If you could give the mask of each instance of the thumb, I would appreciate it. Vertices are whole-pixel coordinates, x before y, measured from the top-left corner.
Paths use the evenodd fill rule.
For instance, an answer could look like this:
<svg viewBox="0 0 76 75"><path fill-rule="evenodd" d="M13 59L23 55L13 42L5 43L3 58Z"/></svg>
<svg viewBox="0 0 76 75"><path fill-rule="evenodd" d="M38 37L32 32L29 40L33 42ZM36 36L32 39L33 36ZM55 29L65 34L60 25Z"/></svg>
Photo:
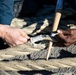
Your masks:
<svg viewBox="0 0 76 75"><path fill-rule="evenodd" d="M65 35L70 35L70 30L57 30L58 33L61 33Z"/></svg>
<svg viewBox="0 0 76 75"><path fill-rule="evenodd" d="M59 37L64 40L66 39L66 36L63 34L67 33L63 30L57 30L58 34Z"/></svg>

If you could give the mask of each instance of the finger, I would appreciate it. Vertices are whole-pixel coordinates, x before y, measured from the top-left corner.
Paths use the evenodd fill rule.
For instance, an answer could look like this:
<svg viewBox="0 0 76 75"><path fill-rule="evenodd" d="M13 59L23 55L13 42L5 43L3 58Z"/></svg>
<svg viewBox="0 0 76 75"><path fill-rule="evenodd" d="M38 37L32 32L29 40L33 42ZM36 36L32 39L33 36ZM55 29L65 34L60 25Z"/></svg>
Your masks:
<svg viewBox="0 0 76 75"><path fill-rule="evenodd" d="M29 40L28 39L24 37L20 37L19 40L20 41L25 43Z"/></svg>
<svg viewBox="0 0 76 75"><path fill-rule="evenodd" d="M61 33L65 35L70 35L71 33L71 31L69 30L57 30L58 33Z"/></svg>
<svg viewBox="0 0 76 75"><path fill-rule="evenodd" d="M26 33L22 31L21 34L22 36L28 39L30 39L30 38Z"/></svg>
<svg viewBox="0 0 76 75"><path fill-rule="evenodd" d="M16 44L7 44L11 47L17 46L16 45Z"/></svg>
<svg viewBox="0 0 76 75"><path fill-rule="evenodd" d="M17 41L13 44L15 44L15 46L17 46L25 43L21 41Z"/></svg>
<svg viewBox="0 0 76 75"><path fill-rule="evenodd" d="M21 44L23 44L23 42L18 40L17 42L16 40L9 43L8 41L8 45L11 47L17 46Z"/></svg>
<svg viewBox="0 0 76 75"><path fill-rule="evenodd" d="M30 37L29 36L25 34L25 36L24 37L28 39L30 39Z"/></svg>
<svg viewBox="0 0 76 75"><path fill-rule="evenodd" d="M7 44L11 47L15 46L14 42L12 41L14 40L9 41L11 40L5 40Z"/></svg>
<svg viewBox="0 0 76 75"><path fill-rule="evenodd" d="M65 43L63 44L67 47L73 44L69 43Z"/></svg>
<svg viewBox="0 0 76 75"><path fill-rule="evenodd" d="M66 40L66 36L62 33L59 33L58 36L60 39Z"/></svg>

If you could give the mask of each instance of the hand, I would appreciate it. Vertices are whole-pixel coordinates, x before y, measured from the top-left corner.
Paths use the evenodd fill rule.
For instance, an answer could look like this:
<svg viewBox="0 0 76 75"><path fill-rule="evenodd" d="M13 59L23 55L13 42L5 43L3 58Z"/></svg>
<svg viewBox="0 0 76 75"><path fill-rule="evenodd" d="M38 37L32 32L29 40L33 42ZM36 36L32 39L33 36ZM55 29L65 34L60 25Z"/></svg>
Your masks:
<svg viewBox="0 0 76 75"><path fill-rule="evenodd" d="M58 44L62 46L69 46L73 44L76 44L76 29L72 29L68 30L60 30L56 31L60 34L57 35L58 40Z"/></svg>
<svg viewBox="0 0 76 75"><path fill-rule="evenodd" d="M29 38L27 35L26 33L25 35L25 32L23 30L16 28L8 26L3 25L5 26L1 25L0 27L1 31L0 29L0 35L3 40L5 40L8 45L12 47L12 46L16 46L27 42Z"/></svg>

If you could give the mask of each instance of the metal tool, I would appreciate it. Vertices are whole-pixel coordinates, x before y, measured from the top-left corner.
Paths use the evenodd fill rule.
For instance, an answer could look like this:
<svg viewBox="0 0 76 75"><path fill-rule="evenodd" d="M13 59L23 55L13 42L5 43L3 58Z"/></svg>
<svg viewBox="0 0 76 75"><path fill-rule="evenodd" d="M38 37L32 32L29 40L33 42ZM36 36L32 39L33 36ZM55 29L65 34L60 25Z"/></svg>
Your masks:
<svg viewBox="0 0 76 75"><path fill-rule="evenodd" d="M38 35L30 38L30 41L33 43L38 42L44 40L48 40L52 42L58 42L53 38L59 33L53 33L50 35L44 35L46 34L42 35Z"/></svg>
<svg viewBox="0 0 76 75"><path fill-rule="evenodd" d="M55 13L55 17L53 25L52 32L56 31L58 27L61 16L61 12L63 3L63 0L57 0L56 10ZM53 42L52 44L51 40L49 43L48 51L47 55L46 60L48 60L51 50Z"/></svg>

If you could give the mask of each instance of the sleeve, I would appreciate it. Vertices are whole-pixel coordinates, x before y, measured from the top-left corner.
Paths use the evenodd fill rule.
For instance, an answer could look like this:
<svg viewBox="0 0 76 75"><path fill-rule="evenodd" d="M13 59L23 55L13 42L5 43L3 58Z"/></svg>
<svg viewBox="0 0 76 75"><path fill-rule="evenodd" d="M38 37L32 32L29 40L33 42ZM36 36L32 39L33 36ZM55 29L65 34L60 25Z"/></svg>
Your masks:
<svg viewBox="0 0 76 75"><path fill-rule="evenodd" d="M14 16L13 10L14 0L0 0L0 24L5 24L10 25L11 22Z"/></svg>

